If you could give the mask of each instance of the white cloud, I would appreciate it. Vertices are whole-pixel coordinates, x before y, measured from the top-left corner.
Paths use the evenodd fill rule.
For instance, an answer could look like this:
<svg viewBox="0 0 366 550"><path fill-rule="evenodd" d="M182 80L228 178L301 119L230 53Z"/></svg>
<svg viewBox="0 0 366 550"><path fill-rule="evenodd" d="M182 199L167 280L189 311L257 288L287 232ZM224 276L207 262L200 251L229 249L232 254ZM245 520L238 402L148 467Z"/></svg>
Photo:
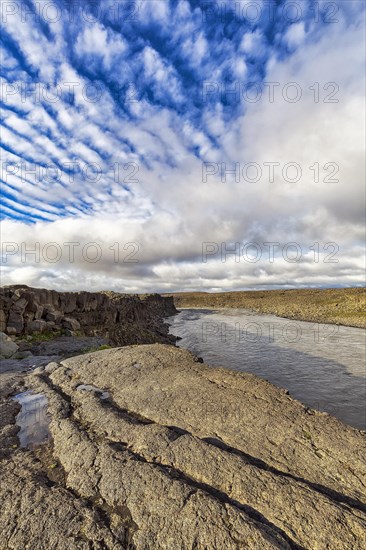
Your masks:
<svg viewBox="0 0 366 550"><path fill-rule="evenodd" d="M97 184L89 185L79 176L51 187L22 180L16 174L8 181L5 213L18 202L19 217L27 213L47 216L53 223L38 222L32 225L6 220L1 225L3 242L27 243L29 249L38 241L41 247L54 240L66 251L63 243L98 241L103 251L102 260L95 265L80 257L73 263L65 256L55 265L43 259L35 263L29 255L23 264L20 256L11 256L4 266L3 279L4 284L17 282L72 290L86 288L137 291L200 289L234 289L273 285L354 284L363 280L362 232L364 187L363 68L363 29L361 20L347 25L343 23L323 28L316 41L306 40L303 23L290 25L284 39L291 48L300 47L289 57L280 60L273 54L266 68L265 81L278 82L274 103L270 103L266 94L259 103L242 103L242 114L228 120L226 108L220 103L200 106L194 111L200 122L190 118L186 109L163 108L158 101L185 102L187 93L175 64L146 42L133 60L132 69L157 99L157 104L147 97L126 107L136 118L122 116L106 88L97 104L87 101L81 92L89 80L79 74L67 59L62 39L57 39L51 45L34 30L27 32L23 24L20 43L29 61L36 66L44 58L42 77L55 83L76 82L74 104L69 104L62 98L49 109L31 97L22 103L19 94L9 97L9 103L16 109L29 113L24 116L6 111L5 118L11 129L3 131L3 141L12 149L39 162L76 159L82 164L98 161L103 169L103 176ZM202 64L201 78L219 82L229 71L244 82L251 59L268 52L264 35L258 30L243 35L238 53L226 38L221 41L220 61L206 60L211 52L204 32L193 32L192 21L172 28L173 42L185 45L186 53L194 56L189 67L194 71ZM202 243L255 242L262 246L267 241L298 242L304 253L300 263L286 262L281 255L272 264L265 253L258 263L222 261L218 255L205 264L201 259ZM101 59L105 69L111 69L115 60L127 53L124 39L98 23L81 30L76 45L79 56ZM218 175L202 182L202 164L192 148L211 161L232 168L233 163L258 162L265 173L264 162L277 162L281 165L272 184L265 177L256 184L230 178L223 184ZM115 243L139 243L138 263L114 262L111 246ZM169 21L172 14L166 2L145 3L140 14L147 21ZM110 170L115 162L138 163L137 183L117 182ZM304 175L299 182L292 184L284 181L281 171L287 162L298 162ZM335 161L340 167L338 184L324 182L324 164ZM294 103L283 99L284 86L293 81L302 91L301 101ZM324 262L326 242L335 242L339 247L337 264ZM181 1L173 13L176 18L195 18L188 3ZM319 241L321 261L313 262L310 246ZM311 168L318 161L322 180L316 184ZM319 82L319 102L314 102L314 85ZM339 103L325 103L332 90ZM11 153L6 153L6 160L20 159ZM37 125L43 129L45 136L39 133Z"/></svg>
<svg viewBox="0 0 366 550"><path fill-rule="evenodd" d="M149 0L149 2L138 2L136 5L136 17L145 22L146 24L152 21L156 21L164 24L169 21L170 13L170 8L168 2L163 2L159 0Z"/></svg>
<svg viewBox="0 0 366 550"><path fill-rule="evenodd" d="M126 53L129 50L127 44L120 35L118 35L109 29L107 29L97 22L92 25L89 25L83 29L77 37L76 46L76 50L79 56L83 56L85 55L92 56L93 60L96 58L102 58L105 69L110 70L118 57Z"/></svg>
<svg viewBox="0 0 366 550"><path fill-rule="evenodd" d="M297 47L303 43L306 35L304 22L300 22L291 25L288 29L284 36L284 39L287 43L290 48Z"/></svg>
<svg viewBox="0 0 366 550"><path fill-rule="evenodd" d="M244 53L248 55L254 55L258 56L264 52L265 48L265 40L263 34L258 28L255 32L248 32L244 33L240 46L240 50Z"/></svg>

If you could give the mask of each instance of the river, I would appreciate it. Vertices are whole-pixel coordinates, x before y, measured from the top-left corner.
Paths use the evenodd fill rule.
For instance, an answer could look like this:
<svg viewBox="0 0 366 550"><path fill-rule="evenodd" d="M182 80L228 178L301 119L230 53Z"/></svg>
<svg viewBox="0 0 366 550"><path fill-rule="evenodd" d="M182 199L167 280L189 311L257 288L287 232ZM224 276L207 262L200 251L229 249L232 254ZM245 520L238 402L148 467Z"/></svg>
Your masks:
<svg viewBox="0 0 366 550"><path fill-rule="evenodd" d="M177 316L170 317L167 321L170 325L170 333L182 338L176 343L180 347L188 349L212 366L221 366L235 370L254 373L280 387L288 389L292 396L312 408L327 412L345 423L362 430L366 430L366 330L356 328L299 321L294 321L270 315L257 314L243 309L224 309L216 310L194 309L182 309Z"/></svg>

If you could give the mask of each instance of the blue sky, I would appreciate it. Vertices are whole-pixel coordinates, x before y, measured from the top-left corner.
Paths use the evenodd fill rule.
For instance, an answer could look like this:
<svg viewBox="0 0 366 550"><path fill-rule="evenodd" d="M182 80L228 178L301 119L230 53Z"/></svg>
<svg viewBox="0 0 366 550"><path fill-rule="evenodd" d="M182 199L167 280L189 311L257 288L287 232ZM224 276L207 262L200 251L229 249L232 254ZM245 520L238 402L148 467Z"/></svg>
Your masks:
<svg viewBox="0 0 366 550"><path fill-rule="evenodd" d="M365 5L363 1L232 1L164 0L79 2L15 0L2 2L1 83L2 126L1 131L2 232L6 255L2 274L4 283L19 283L68 289L110 288L129 291L205 290L310 286L354 285L363 283L363 158L364 27ZM242 253L248 243L255 243L262 254L257 262ZM89 261L81 251L90 242L96 243L97 262ZM73 262L65 243L79 243ZM222 257L222 243L241 252ZM205 243L216 243L204 262ZM302 251L296 262L286 247L291 242L291 251ZM329 253L337 248L337 262L329 261ZM277 243L273 259L267 242ZM240 171L223 178L224 169ZM25 254L39 245L41 254ZM276 163L271 179L269 163ZM319 258L312 247L319 242ZM116 259L116 242L122 253Z"/></svg>

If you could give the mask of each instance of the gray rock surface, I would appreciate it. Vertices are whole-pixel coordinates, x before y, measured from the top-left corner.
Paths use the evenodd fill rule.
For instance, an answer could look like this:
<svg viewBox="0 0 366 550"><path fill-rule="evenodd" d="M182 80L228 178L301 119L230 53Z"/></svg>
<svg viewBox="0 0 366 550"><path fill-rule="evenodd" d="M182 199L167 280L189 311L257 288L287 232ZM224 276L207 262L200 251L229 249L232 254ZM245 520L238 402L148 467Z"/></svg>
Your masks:
<svg viewBox="0 0 366 550"><path fill-rule="evenodd" d="M4 311L0 309L0 331L3 332L6 330L7 321L7 317Z"/></svg>
<svg viewBox="0 0 366 550"><path fill-rule="evenodd" d="M108 344L108 340L101 337L87 337L83 336L79 337L75 336L70 337L66 336L60 336L46 341L28 344L29 347L34 355L56 355L65 356L78 355L92 349L94 351L100 346Z"/></svg>
<svg viewBox="0 0 366 550"><path fill-rule="evenodd" d="M89 503L75 496L69 491L53 482L43 471L41 463L29 454L23 453L16 456L15 460L7 462L0 472L0 494L3 505L0 517L0 540L1 548L12 550L28 549L32 550L65 549L75 549L81 550L113 548L129 548L120 541L124 541L122 528L118 538L114 535L106 521L104 513Z"/></svg>
<svg viewBox="0 0 366 550"><path fill-rule="evenodd" d="M19 349L19 346L13 342L9 336L2 332L0 332L0 357L8 358L15 354Z"/></svg>
<svg viewBox="0 0 366 550"><path fill-rule="evenodd" d="M14 372L21 371L25 369L29 369L33 367L45 366L52 361L59 361L63 358L59 355L31 356L33 355L20 359L7 359L1 361L0 369L0 373L9 372L9 371Z"/></svg>
<svg viewBox="0 0 366 550"><path fill-rule="evenodd" d="M61 322L62 322L62 326L67 329L69 329L73 331L77 331L81 326L79 322L75 319L67 317L64 317Z"/></svg>
<svg viewBox="0 0 366 550"><path fill-rule="evenodd" d="M144 345L101 351L53 363L27 378L26 385L47 396L52 444L50 455L40 450L37 461L29 451L16 451L9 460L5 451L1 489L5 504L0 525L0 547L13 548L85 548L89 548L182 549L260 549L264 548L329 549L364 549L366 542L365 433L348 427L326 414L313 411L294 400L285 392L252 375L208 367L186 351L165 345ZM5 401L1 436L6 450L13 447L12 405ZM32 538L26 538L24 518L17 530L15 517L18 509L25 509ZM57 506L53 523L50 519L50 506ZM48 470L49 460L58 466ZM69 522L63 521L62 508Z"/></svg>
<svg viewBox="0 0 366 550"><path fill-rule="evenodd" d="M35 332L38 333L42 333L46 332L48 328L48 324L45 320L41 319L37 319L39 320L28 321L26 325L26 331L29 335ZM17 334L21 334L21 331L20 333Z"/></svg>

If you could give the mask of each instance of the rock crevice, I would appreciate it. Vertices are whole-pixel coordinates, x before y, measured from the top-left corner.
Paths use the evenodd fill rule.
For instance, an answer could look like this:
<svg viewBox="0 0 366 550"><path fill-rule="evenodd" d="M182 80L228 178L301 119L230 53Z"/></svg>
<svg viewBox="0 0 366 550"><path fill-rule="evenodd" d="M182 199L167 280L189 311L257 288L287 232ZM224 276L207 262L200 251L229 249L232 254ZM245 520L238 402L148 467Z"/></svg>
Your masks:
<svg viewBox="0 0 366 550"><path fill-rule="evenodd" d="M345 425L328 415L310 410L283 391L252 375L207 367L187 351L166 345L155 344L106 350L71 358L39 368L26 378L26 386L47 396L52 440L52 461L58 465L49 477L53 484L41 483L35 515L28 517L35 536L29 547L33 550L44 545L39 526L39 513L44 515L43 523L48 529L46 544L52 544L59 529L63 531L55 548L71 550L82 548L190 550L260 548L310 550L317 548L341 548L364 549L366 526L364 474L365 434ZM23 527L14 531L14 506L8 501L13 493L8 484L14 482L23 492L17 499L17 506L28 509L34 496L34 475L42 475L42 469L29 451L18 451L9 463L5 455L1 492L6 504L0 523L0 546L16 549L25 536ZM52 526L49 506L57 496L59 508L66 507L69 526L57 518ZM91 520L94 529L86 535L85 529Z"/></svg>

